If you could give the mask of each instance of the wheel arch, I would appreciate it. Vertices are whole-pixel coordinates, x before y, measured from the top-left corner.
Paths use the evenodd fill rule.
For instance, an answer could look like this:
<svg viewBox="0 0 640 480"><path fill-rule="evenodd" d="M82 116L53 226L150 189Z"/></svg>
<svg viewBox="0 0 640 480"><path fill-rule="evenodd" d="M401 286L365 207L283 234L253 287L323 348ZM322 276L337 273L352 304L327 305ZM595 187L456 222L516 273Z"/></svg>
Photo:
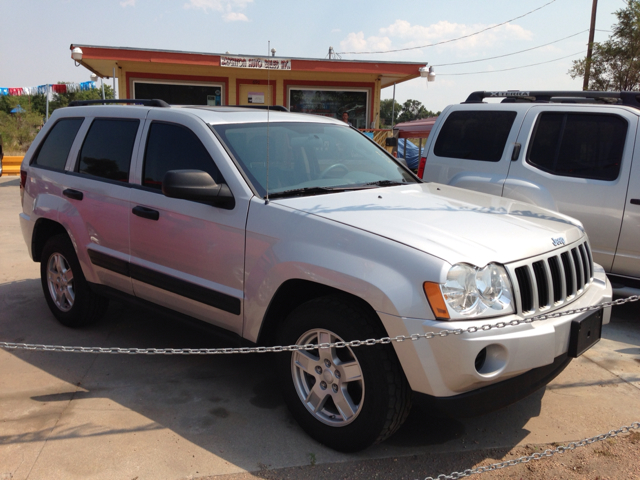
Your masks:
<svg viewBox="0 0 640 480"><path fill-rule="evenodd" d="M257 341L257 345L268 345L274 343L278 325L297 307L313 299L328 296L339 296L367 311L374 318L381 329L385 330L374 308L362 298L347 292L323 284L301 279L291 279L286 281L280 286L271 300L263 319Z"/></svg>
<svg viewBox="0 0 640 480"><path fill-rule="evenodd" d="M34 227L32 238L32 248L33 260L37 263L43 261L41 257L43 248L50 237L60 234L64 234L68 236L67 230L58 222L45 218L39 218Z"/></svg>

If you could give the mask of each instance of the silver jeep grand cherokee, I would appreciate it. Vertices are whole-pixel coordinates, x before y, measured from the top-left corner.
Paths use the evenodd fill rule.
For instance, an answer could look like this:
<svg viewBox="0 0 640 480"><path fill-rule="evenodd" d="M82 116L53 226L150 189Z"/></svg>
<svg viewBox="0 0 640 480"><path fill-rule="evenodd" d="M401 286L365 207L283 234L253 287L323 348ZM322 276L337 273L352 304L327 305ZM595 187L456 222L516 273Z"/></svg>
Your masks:
<svg viewBox="0 0 640 480"><path fill-rule="evenodd" d="M209 323L234 334L241 343L264 345L314 344L444 331L530 318L539 314L595 305L611 299L611 288L601 267L594 263L583 226L566 216L500 197L422 182L372 141L342 122L316 116L225 107L170 107L161 101L135 101L141 105L77 106L56 110L26 155L21 169L22 231L33 260L41 263L42 288L52 313L62 324L76 328L97 320L104 313L109 296L154 304ZM605 309L501 328L421 341L278 353L283 396L296 419L313 438L339 451L356 451L388 437L403 423L413 399L428 402L435 408L459 414L478 413L510 404L544 385L599 338L601 326L609 321L610 311Z"/></svg>

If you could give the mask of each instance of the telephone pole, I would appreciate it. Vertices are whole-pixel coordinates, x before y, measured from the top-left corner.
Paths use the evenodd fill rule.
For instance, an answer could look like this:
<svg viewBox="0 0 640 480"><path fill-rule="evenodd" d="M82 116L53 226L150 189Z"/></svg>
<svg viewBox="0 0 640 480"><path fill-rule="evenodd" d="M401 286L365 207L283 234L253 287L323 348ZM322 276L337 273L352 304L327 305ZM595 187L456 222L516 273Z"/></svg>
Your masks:
<svg viewBox="0 0 640 480"><path fill-rule="evenodd" d="M597 4L597 0L593 0L589 38L588 48L586 60L585 65L585 69L583 85L583 91L589 90L588 89L590 74L591 61L593 46L595 29L596 19Z"/></svg>

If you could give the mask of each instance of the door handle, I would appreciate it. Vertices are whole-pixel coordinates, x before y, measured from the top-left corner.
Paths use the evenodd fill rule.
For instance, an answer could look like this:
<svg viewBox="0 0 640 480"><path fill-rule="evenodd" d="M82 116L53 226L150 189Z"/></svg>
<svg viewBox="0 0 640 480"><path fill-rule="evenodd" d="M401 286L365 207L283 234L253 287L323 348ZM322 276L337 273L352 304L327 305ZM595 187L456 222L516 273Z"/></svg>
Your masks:
<svg viewBox="0 0 640 480"><path fill-rule="evenodd" d="M521 144L519 143L515 143L514 146L512 153L511 159L512 161L516 161L518 159L521 149Z"/></svg>
<svg viewBox="0 0 640 480"><path fill-rule="evenodd" d="M132 209L132 213L140 217L156 221L159 219L159 212L156 210L141 206L137 206Z"/></svg>
<svg viewBox="0 0 640 480"><path fill-rule="evenodd" d="M640 199L632 199L631 198L630 203L636 205L640 205Z"/></svg>
<svg viewBox="0 0 640 480"><path fill-rule="evenodd" d="M79 191L72 189L66 189L62 191L63 195L69 198L80 201L83 200L83 193Z"/></svg>

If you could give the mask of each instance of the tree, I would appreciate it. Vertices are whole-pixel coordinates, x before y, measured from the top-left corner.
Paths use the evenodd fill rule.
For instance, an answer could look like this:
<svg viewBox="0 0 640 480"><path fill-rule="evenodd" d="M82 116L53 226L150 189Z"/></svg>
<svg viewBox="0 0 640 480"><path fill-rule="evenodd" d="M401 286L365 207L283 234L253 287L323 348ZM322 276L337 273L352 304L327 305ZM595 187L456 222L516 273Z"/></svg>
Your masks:
<svg viewBox="0 0 640 480"><path fill-rule="evenodd" d="M24 153L35 138L40 127L44 122L44 118L46 114L46 95L37 95L11 96L0 96L0 134L3 139L5 150L18 154ZM102 99L101 89L97 89L60 93L53 93L52 99L49 103L49 115L58 108L66 107L73 100L97 100ZM105 99L113 98L113 89L105 84ZM18 104L26 111L20 113L10 113ZM61 84L66 82L57 82Z"/></svg>
<svg viewBox="0 0 640 480"><path fill-rule="evenodd" d="M389 128L397 123L397 119L402 107L400 104L392 99L386 99L380 101L380 120L381 128ZM393 113L393 119L392 116L392 110L394 110ZM395 104L395 109L394 106L394 102Z"/></svg>
<svg viewBox="0 0 640 480"><path fill-rule="evenodd" d="M4 154L8 153L19 154L26 151L35 137L42 123L42 118L38 113L34 113L27 97L0 97L0 134L3 140ZM19 105L23 110L19 113L8 113Z"/></svg>
<svg viewBox="0 0 640 480"><path fill-rule="evenodd" d="M409 99L402 105L402 109L400 114L397 120L399 123L425 118L439 115L439 112L436 113L428 110L422 105L420 101L416 100Z"/></svg>
<svg viewBox="0 0 640 480"><path fill-rule="evenodd" d="M619 22L613 26L613 34L604 42L594 42L590 68L589 89L602 91L613 90L640 91L640 0L627 0L626 7L615 12ZM574 79L578 77L584 78L587 59L585 58L573 61L573 65L568 74Z"/></svg>

